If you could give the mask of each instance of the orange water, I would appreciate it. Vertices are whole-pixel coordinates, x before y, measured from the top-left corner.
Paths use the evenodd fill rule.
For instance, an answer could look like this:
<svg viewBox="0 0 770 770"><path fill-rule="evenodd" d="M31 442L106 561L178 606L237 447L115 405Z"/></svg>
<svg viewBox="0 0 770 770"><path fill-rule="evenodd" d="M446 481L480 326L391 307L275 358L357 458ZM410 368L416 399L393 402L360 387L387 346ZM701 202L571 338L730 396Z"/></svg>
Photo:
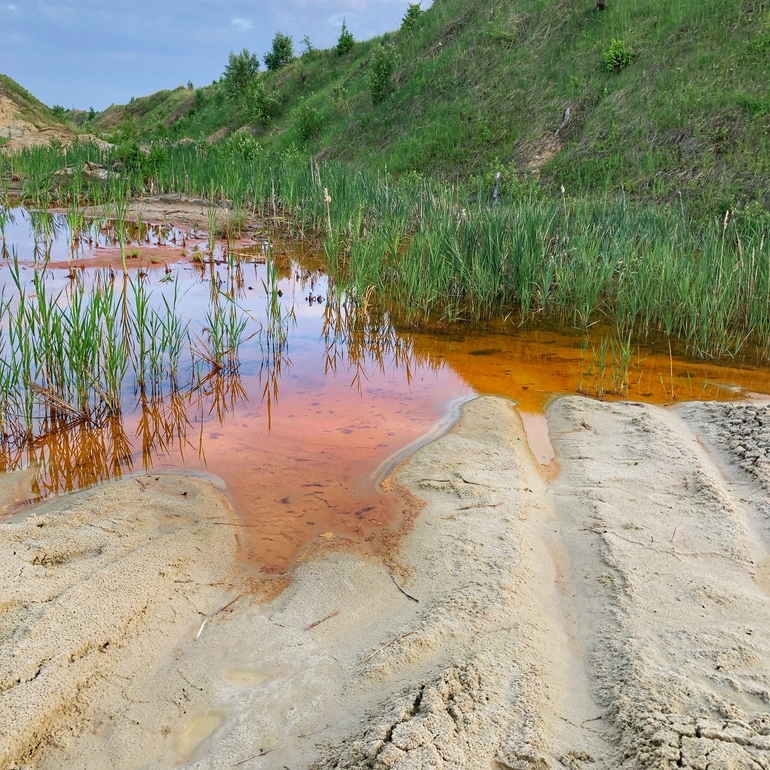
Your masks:
<svg viewBox="0 0 770 770"><path fill-rule="evenodd" d="M144 399L127 392L123 416L98 427L83 424L47 434L23 448L0 450L0 469L37 468L31 499L72 490L130 473L180 469L208 471L224 479L240 520L239 534L249 567L266 576L286 573L314 539L343 539L380 552L413 511L410 501L398 492L382 490L381 480L404 452L447 426L459 403L478 394L497 394L517 401L535 458L552 471L556 468L543 411L553 395L580 392L603 398L625 397L659 403L691 399L733 399L751 392L770 394L770 370L736 361L732 367L689 361L665 347L634 349L627 377L613 379L610 369L600 370L597 352L602 330L589 339L578 333L524 329L500 324L481 330L434 333L393 330L386 322L381 332L350 334L340 313L327 308L327 280L311 255L273 251L285 314L293 313L285 349L277 356L266 355L255 337L242 345L238 373L215 377L172 400ZM159 298L176 284L183 298L181 310L198 327L209 300L212 280L228 281L227 264L201 266L182 260L165 268L145 261L146 283ZM258 323L265 324L267 266L260 259L240 266L237 302ZM49 285L66 287L69 280L67 269L50 271ZM94 268L81 270L79 280L93 280ZM0 267L0 284L9 280ZM164 282L168 270L174 282Z"/></svg>

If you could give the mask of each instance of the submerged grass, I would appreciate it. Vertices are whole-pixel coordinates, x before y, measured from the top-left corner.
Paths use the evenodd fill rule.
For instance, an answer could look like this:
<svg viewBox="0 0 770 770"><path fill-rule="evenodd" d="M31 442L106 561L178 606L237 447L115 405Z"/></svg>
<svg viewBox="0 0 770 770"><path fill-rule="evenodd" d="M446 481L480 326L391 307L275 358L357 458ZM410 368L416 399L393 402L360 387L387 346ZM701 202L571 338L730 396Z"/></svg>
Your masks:
<svg viewBox="0 0 770 770"><path fill-rule="evenodd" d="M30 284L23 278L17 258L9 263L12 292L0 294L0 444L23 446L50 431L52 425L68 429L82 421L99 426L120 415L122 402L127 393L156 402L192 391L203 378L220 370L225 357L230 375L238 369L237 351L247 323L235 303L212 303L205 322L216 354L212 359L196 352L189 323L180 316L178 286L170 298L164 295L160 307L153 303L141 273L116 275L111 271L99 272L90 288L83 287L79 275L57 293L46 287L46 265L35 266Z"/></svg>

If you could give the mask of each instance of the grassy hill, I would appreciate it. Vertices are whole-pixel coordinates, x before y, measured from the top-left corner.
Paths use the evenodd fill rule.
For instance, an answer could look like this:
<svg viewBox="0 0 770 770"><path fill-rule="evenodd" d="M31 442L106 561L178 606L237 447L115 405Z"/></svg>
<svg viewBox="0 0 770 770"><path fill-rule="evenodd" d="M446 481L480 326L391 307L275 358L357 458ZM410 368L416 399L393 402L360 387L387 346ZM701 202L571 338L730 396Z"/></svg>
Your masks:
<svg viewBox="0 0 770 770"><path fill-rule="evenodd" d="M590 0L437 0L409 32L402 30L356 45L342 57L334 49L305 53L280 69L258 75L256 84L235 101L227 98L224 80L204 88L163 91L105 111L92 122L94 130L113 131L129 120L145 138L199 138L244 129L251 131L265 149L290 150L388 169L397 174L413 173L454 181L501 170L509 187L538 176L539 184L557 195L562 185L572 194L618 195L679 205L680 196L704 214L732 209L761 211L770 207L770 77L770 4L761 0L609 0L603 12ZM378 105L372 102L371 72L378 54L393 67L387 95ZM617 68L607 65L614 39L615 45ZM556 135L568 107L571 119Z"/></svg>

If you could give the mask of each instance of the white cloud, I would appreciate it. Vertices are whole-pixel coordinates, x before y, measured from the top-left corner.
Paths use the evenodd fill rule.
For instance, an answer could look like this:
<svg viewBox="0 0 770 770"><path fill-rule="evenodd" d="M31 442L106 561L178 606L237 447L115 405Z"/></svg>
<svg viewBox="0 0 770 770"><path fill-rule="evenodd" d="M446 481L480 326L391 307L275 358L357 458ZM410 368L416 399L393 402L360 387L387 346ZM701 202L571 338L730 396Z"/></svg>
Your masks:
<svg viewBox="0 0 770 770"><path fill-rule="evenodd" d="M13 12L18 10L18 7L14 4L10 3L12 4L6 4L0 5L0 10L5 11L9 11Z"/></svg>
<svg viewBox="0 0 770 770"><path fill-rule="evenodd" d="M231 20L231 24L240 32L243 33L253 29L255 25L251 19L242 18L238 17Z"/></svg>

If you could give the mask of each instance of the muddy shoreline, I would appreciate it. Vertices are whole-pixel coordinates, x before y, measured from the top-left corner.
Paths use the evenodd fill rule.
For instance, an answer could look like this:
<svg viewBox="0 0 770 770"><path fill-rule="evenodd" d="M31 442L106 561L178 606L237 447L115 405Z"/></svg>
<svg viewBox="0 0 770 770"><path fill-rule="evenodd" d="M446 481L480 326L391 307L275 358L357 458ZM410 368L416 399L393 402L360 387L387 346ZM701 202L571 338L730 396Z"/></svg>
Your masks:
<svg viewBox="0 0 770 770"><path fill-rule="evenodd" d="M770 412L765 403L691 403L672 408L565 397L552 402L546 417L560 472L548 480L528 448L520 417L509 401L484 396L464 405L460 422L402 463L390 480L426 502L412 529L386 560L350 550L316 548L301 561L285 591L265 601L250 593L237 572L237 523L219 491L200 479L170 476L127 479L46 503L0 530L2 610L0 617L0 768L316 768L486 768L610 770L614 768L769 768L770 750Z"/></svg>

